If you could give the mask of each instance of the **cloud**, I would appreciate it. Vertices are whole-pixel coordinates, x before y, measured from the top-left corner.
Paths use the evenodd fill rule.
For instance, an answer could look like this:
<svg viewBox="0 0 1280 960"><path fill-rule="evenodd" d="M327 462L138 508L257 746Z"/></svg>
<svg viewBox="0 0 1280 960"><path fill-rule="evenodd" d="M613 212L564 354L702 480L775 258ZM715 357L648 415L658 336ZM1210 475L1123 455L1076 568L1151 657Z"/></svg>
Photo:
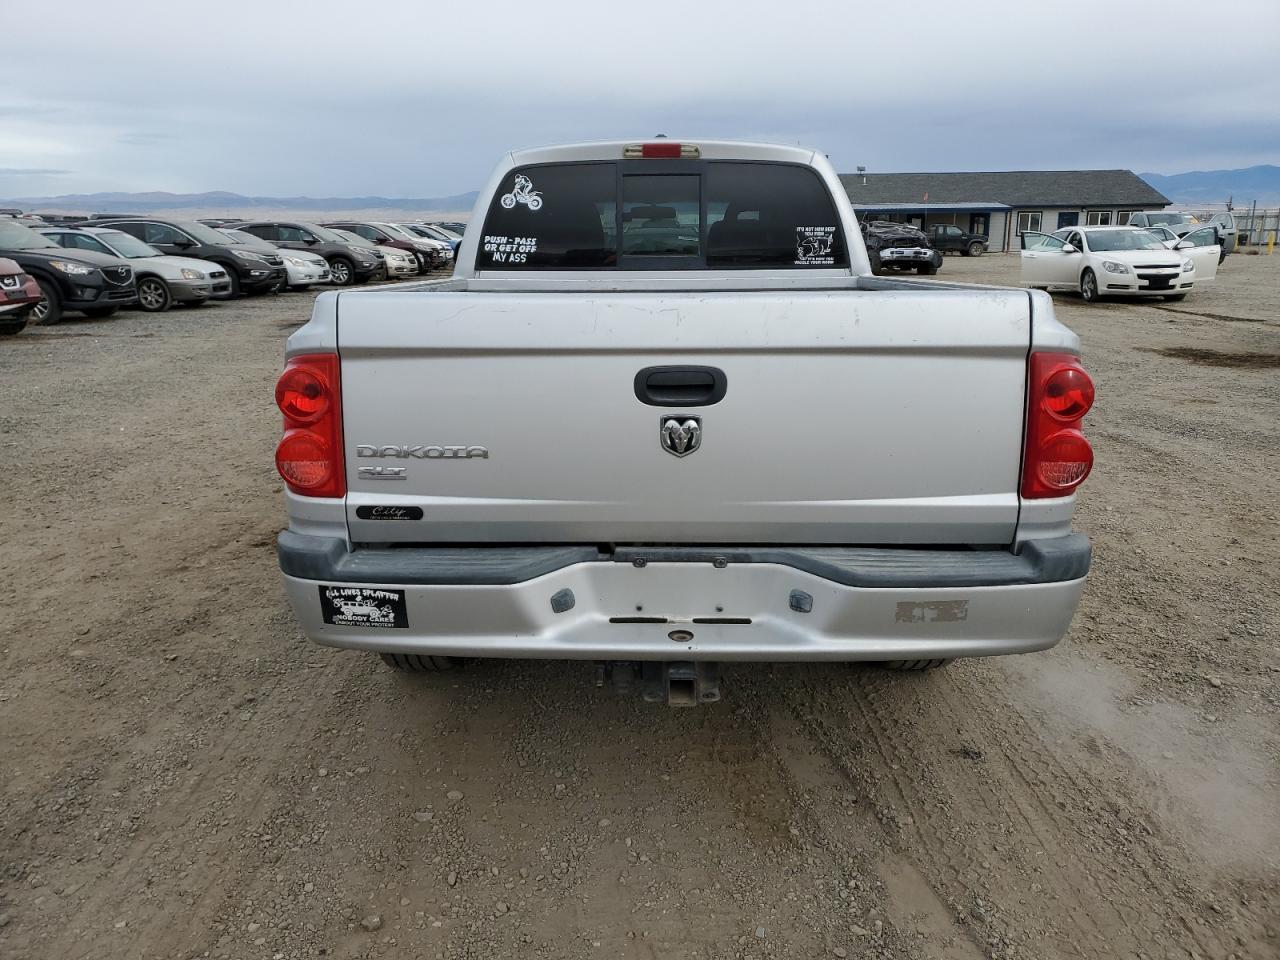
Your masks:
<svg viewBox="0 0 1280 960"><path fill-rule="evenodd" d="M1203 21L1205 7L1194 0L1162 0L1161 13L1104 0L1051 4L987 0L979 8L946 0L917 0L912 18L869 17L862 5L812 0L794 13L769 0L741 0L733 5L647 0L644 11L586 0L534 5L506 0L441 6L386 0L373 15L352 16L349 0L284 0L252 7L252 30L237 16L212 17L201 6L132 0L122 6L84 0L61 0L59 8L78 28L61 37L57 70L30 46L7 50L4 90L0 95L0 156L31 171L74 165L68 190L228 190L250 195L447 195L477 188L503 152L515 147L569 140L669 135L779 140L823 149L839 169L906 170L1115 167L1174 172L1200 166L1247 166L1280 155L1280 126L1274 119L1280 76L1228 70L1166 70L1135 60L1135 44L1150 52L1187 50L1186 25ZM1241 35L1280 36L1280 3L1216 0L1212 17Z"/></svg>

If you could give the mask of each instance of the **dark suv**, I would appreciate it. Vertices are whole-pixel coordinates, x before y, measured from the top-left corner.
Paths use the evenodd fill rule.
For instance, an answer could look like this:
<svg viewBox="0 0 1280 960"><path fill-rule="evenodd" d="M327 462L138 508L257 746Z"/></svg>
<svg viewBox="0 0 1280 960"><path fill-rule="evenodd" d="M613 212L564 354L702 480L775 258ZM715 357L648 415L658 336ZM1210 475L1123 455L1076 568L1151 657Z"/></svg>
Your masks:
<svg viewBox="0 0 1280 960"><path fill-rule="evenodd" d="M94 225L112 227L128 233L167 254L190 257L213 262L223 267L231 281L231 298L242 294L267 292L277 289L285 279L284 263L279 255L250 250L220 232L197 221L137 217L102 221Z"/></svg>
<svg viewBox="0 0 1280 960"><path fill-rule="evenodd" d="M339 286L367 282L379 272L381 264L368 250L352 245L330 229L312 223L299 221L250 221L234 225L235 229L248 233L275 244L282 248L308 251L323 256L329 265L332 282Z"/></svg>
<svg viewBox="0 0 1280 960"><path fill-rule="evenodd" d="M132 266L120 258L85 250L67 250L37 231L12 220L0 219L0 256L15 261L24 272L35 278L45 299L27 316L30 323L54 324L60 321L65 310L78 311L95 318L110 316L121 307L137 303L138 298Z"/></svg>

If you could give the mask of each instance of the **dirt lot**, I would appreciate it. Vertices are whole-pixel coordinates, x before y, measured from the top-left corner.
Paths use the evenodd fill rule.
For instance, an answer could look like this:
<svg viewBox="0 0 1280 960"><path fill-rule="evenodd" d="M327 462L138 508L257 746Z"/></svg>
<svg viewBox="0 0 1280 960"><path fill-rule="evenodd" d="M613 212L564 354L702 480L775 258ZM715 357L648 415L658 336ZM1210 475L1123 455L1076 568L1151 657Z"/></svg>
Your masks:
<svg viewBox="0 0 1280 960"><path fill-rule="evenodd" d="M1099 457L1078 517L1096 545L1094 574L1069 638L1052 652L908 676L837 666L744 667L728 673L721 705L682 712L616 699L590 686L588 664L488 662L440 679L396 676L373 658L309 646L295 628L278 584L272 542L284 519L271 457L279 422L270 398L285 336L308 315L310 296L298 295L35 330L0 343L0 460L7 489L0 605L0 955L9 960L141 958L812 958L1280 957L1280 373L1280 258L1231 257L1216 288L1177 304L1087 306L1059 296L1059 315L1081 333L1100 396L1088 425ZM940 279L1014 282L1017 258L948 259Z"/></svg>

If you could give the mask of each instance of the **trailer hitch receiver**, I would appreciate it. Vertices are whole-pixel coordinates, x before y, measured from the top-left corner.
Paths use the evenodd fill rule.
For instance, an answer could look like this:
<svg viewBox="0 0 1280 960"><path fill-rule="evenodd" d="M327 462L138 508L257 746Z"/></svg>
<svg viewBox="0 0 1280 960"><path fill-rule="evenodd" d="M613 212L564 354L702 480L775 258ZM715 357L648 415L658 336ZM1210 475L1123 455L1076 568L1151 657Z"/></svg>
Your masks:
<svg viewBox="0 0 1280 960"><path fill-rule="evenodd" d="M601 661L596 664L596 686L602 687L608 684L620 695L630 694L638 686L644 701L652 703L665 703L674 707L690 707L717 702L720 698L720 672L718 663L699 661Z"/></svg>

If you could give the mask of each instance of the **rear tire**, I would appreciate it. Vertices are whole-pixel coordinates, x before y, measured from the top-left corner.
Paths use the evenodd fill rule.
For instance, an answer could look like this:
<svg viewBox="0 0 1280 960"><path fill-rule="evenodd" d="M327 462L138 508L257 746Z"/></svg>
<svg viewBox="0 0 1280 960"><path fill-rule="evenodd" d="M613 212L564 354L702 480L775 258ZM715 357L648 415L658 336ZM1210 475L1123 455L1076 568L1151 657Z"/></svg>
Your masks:
<svg viewBox="0 0 1280 960"><path fill-rule="evenodd" d="M868 256L870 268L873 275L881 275L883 271L883 265L878 251L869 251Z"/></svg>
<svg viewBox="0 0 1280 960"><path fill-rule="evenodd" d="M238 299L242 294L241 284L238 276L235 272L235 268L227 265L224 269L228 276L230 283L230 288L227 299Z"/></svg>
<svg viewBox="0 0 1280 960"><path fill-rule="evenodd" d="M918 265L915 269L917 274L929 276L936 275L938 268L931 264L926 265Z"/></svg>
<svg viewBox="0 0 1280 960"><path fill-rule="evenodd" d="M37 281L45 300L36 306L28 316L28 323L35 325L54 325L60 322L63 316L62 299L54 284L37 277Z"/></svg>
<svg viewBox="0 0 1280 960"><path fill-rule="evenodd" d="M984 252L982 243L975 241L970 244L967 251L967 255L973 257L981 256Z"/></svg>
<svg viewBox="0 0 1280 960"><path fill-rule="evenodd" d="M380 653L380 658L388 666L398 671L408 672L431 673L446 671L454 669L458 666L458 661L452 657L404 654Z"/></svg>
<svg viewBox="0 0 1280 960"><path fill-rule="evenodd" d="M937 658L935 659L896 660L880 662L877 665L885 669L903 672L920 672L932 670L944 667L952 662L952 658Z"/></svg>

